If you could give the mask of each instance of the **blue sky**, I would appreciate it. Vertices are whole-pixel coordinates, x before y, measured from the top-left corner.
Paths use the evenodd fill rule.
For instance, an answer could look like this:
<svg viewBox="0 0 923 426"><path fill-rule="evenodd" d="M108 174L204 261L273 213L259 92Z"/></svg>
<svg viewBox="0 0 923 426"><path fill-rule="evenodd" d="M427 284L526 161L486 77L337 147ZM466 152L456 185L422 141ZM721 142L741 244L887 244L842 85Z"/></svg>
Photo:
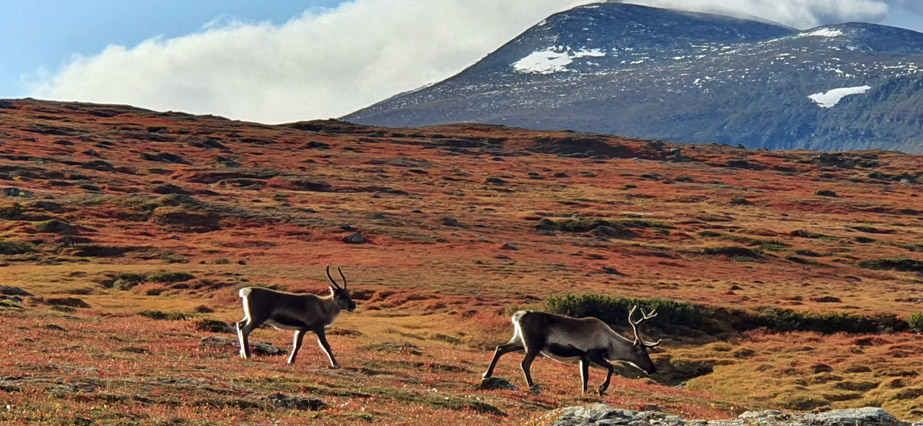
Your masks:
<svg viewBox="0 0 923 426"><path fill-rule="evenodd" d="M278 122L339 116L392 95L449 77L548 15L589 1L583 0L235 0L64 0L0 0L0 98L32 97L134 105L152 109L207 113L262 122ZM626 0L651 5L709 11L738 11L801 28L846 21L871 21L923 31L923 0Z"/></svg>
<svg viewBox="0 0 923 426"><path fill-rule="evenodd" d="M287 0L257 1L225 0L79 0L0 0L0 41L0 81L0 98L22 97L28 95L28 89L21 80L30 79L29 75L40 71L53 72L66 63L73 54L92 55L100 52L110 44L133 46L147 39L159 36L172 38L200 31L204 25L217 19L237 18L246 21L270 21L277 24L285 22L312 7L325 7L334 6L343 0L317 0L309 1Z"/></svg>

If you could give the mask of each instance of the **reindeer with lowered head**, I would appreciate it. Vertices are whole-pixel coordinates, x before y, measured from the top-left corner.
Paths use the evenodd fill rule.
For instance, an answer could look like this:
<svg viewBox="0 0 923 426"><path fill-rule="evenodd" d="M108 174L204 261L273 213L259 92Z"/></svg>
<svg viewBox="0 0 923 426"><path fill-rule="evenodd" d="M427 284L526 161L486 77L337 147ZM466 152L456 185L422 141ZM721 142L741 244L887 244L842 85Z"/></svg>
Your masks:
<svg viewBox="0 0 923 426"><path fill-rule="evenodd" d="M608 388L613 372L611 361L623 361L631 364L648 374L654 374L656 370L647 350L660 344L660 340L654 343L642 341L637 327L642 323L657 316L656 312L645 313L641 309L641 318L637 320L632 319L638 307L634 306L629 312L628 319L634 333L633 340L618 334L602 321L594 317L574 318L534 311L519 311L513 314L514 335L508 343L497 346L494 356L486 372L482 375L485 379L491 377L499 359L504 354L515 351L525 351L525 357L521 363L521 367L530 390L535 388L530 371L533 360L540 354L559 361L579 361L583 392L587 392L588 372L591 363L608 370L606 380L596 389L600 397Z"/></svg>
<svg viewBox="0 0 923 426"><path fill-rule="evenodd" d="M331 285L329 286L330 294L324 297L312 294L298 294L257 287L247 287L240 289L239 295L242 299L245 317L236 324L241 347L240 356L246 359L250 357L248 335L255 329L265 323L279 329L295 330L292 350L287 363L292 364L302 344L304 335L308 331L315 332L319 344L326 354L331 364L330 368L340 368L332 353L326 338L325 327L332 323L343 310L351 312L357 308L348 291L346 279L339 267L337 269L343 282L342 288L330 275L330 265L327 265L326 273Z"/></svg>

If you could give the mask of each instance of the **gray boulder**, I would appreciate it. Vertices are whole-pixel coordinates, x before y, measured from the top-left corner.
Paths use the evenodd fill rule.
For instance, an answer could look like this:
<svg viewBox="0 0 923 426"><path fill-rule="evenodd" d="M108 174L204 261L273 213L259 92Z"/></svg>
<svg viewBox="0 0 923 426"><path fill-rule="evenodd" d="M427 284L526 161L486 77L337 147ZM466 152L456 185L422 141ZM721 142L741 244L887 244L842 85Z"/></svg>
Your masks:
<svg viewBox="0 0 923 426"><path fill-rule="evenodd" d="M613 408L606 404L599 403L590 405L561 408L550 412L541 418L535 425L550 426L728 426L853 426L857 425L868 426L923 426L923 422L911 424L899 420L882 409L876 407L836 410L819 413L785 413L775 410L753 411L745 412L735 419L723 420L689 420L673 415L649 411L640 412Z"/></svg>

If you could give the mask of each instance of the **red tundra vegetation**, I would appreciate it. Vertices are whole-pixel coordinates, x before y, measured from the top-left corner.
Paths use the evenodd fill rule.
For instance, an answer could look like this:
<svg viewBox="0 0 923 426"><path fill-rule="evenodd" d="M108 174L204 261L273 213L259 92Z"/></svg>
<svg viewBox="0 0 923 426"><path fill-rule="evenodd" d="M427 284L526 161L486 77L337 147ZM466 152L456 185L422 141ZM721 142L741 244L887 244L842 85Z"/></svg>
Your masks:
<svg viewBox="0 0 923 426"><path fill-rule="evenodd" d="M628 409L655 409L697 418L724 418L748 409L775 408L799 410L878 405L907 420L923 418L923 293L923 157L891 152L768 152L718 145L686 145L562 131L546 132L468 124L410 129L371 128L335 121L312 121L273 126L177 113L159 113L123 106L14 100L0 102L0 351L0 422L7 424L357 424L520 424L558 407L600 401ZM649 378L626 366L603 397L579 393L578 367L539 358L532 369L542 393L528 393L515 356L505 356L494 375L508 379L519 390L475 390L494 348L511 336L510 314L518 309L613 312L613 327L627 332L618 310L630 303L656 305L661 315L648 338L664 340L653 356L659 372ZM359 309L339 317L327 332L342 369L330 371L321 349L306 344L294 366L284 363L292 332L266 329L251 337L269 345L250 360L240 359L231 324L243 317L237 288L258 285L298 292L326 292L326 264L342 266ZM592 369L591 385L602 381L604 370Z"/></svg>

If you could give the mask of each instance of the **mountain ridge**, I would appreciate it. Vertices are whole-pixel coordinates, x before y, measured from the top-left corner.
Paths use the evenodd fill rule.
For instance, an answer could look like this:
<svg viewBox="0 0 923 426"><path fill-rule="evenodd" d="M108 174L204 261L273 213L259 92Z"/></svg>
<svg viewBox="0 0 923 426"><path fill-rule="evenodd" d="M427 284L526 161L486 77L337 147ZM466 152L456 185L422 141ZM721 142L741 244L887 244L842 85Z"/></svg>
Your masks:
<svg viewBox="0 0 923 426"><path fill-rule="evenodd" d="M341 118L361 124L399 127L468 122L509 125L535 129L571 129L647 139L738 144L756 148L832 151L877 148L923 153L923 139L917 130L923 126L923 97L915 94L923 57L923 33L867 23L836 24L800 31L787 27L732 17L613 3L599 3L579 7L550 16L453 77L416 90L397 95ZM869 86L867 92L842 96L836 104L826 108L811 100L810 96L836 89Z"/></svg>

